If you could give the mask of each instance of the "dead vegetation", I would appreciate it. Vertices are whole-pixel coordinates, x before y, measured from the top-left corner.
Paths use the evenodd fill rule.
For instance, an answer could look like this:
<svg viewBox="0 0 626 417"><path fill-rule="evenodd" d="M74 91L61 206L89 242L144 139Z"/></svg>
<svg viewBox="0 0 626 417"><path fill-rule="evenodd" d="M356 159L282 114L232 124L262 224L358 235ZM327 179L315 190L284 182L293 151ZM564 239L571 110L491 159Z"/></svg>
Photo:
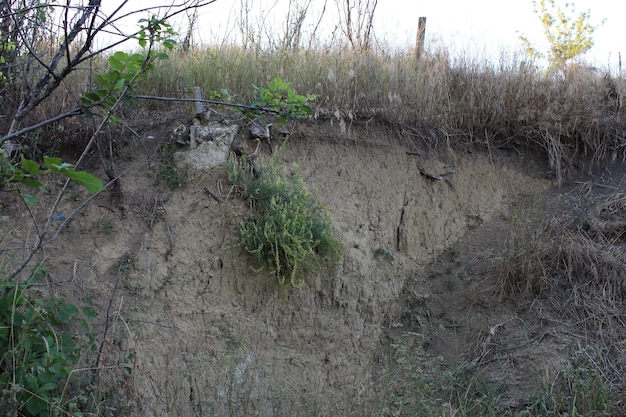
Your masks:
<svg viewBox="0 0 626 417"><path fill-rule="evenodd" d="M556 216L540 224L536 207L526 211L524 215L525 220L512 228L500 265L499 284L502 296L506 299L513 299L520 295L527 299L537 298L548 302L567 325L572 345L584 346L594 352L593 357L587 358L615 395L620 396L624 394L626 366L626 351L623 341L626 336L626 320L624 313L626 306L626 196L621 182L617 187L602 187L603 193L594 197L591 193L598 188L591 182L584 182L577 187L569 203L570 211L562 211Z"/></svg>
<svg viewBox="0 0 626 417"><path fill-rule="evenodd" d="M553 177L560 181L574 169L608 160L624 160L626 156L623 78L607 71L573 66L564 73L547 74L521 56L506 56L496 65L480 58L452 58L446 50L429 51L418 62L411 52L384 49L367 52L342 49L277 51L251 51L232 46L212 47L172 59L158 68L143 85L147 94L162 95L172 91L180 92L191 91L195 82L208 91L217 86L226 86L232 95L245 101L250 99L250 86L263 84L276 74L293 83L294 90L304 94L317 93L317 117L331 119L348 126L379 121L410 131L415 126L426 127L434 132L436 142L459 146L499 148L513 148L522 155L530 149L539 150L551 164Z"/></svg>

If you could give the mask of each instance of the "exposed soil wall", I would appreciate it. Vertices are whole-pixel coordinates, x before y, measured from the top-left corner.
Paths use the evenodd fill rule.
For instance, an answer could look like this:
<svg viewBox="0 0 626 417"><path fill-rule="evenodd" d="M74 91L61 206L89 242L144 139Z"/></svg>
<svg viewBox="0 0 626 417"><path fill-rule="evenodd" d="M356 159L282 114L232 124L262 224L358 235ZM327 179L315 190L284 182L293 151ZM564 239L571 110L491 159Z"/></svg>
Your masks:
<svg viewBox="0 0 626 417"><path fill-rule="evenodd" d="M332 124L312 121L299 126L277 156L289 166L295 161L307 187L327 207L343 249L343 260L337 269L310 275L306 287L299 289L278 286L270 276L254 273L252 258L236 245L239 223L249 208L232 193L220 204L208 196L203 187L227 197L229 185L221 169L192 177L188 186L171 192L155 186L154 166L142 165L122 180L124 214L106 198L90 206L46 253L47 262L53 266L53 278L65 283L65 291L104 312L115 289L110 316L112 325L104 355L111 364L126 357L134 368L128 383L142 401L128 406L143 415L290 415L291 410L318 410L324 415L349 413L351 405L366 395L383 328L389 327L393 308L406 281L467 232L498 215L507 198L548 187L539 167L516 151L477 151L434 149L376 126L354 128L344 136ZM145 157L143 148L130 142L119 170ZM157 142L144 144L154 149L169 133L151 131ZM421 174L425 174L442 177L438 181Z"/></svg>

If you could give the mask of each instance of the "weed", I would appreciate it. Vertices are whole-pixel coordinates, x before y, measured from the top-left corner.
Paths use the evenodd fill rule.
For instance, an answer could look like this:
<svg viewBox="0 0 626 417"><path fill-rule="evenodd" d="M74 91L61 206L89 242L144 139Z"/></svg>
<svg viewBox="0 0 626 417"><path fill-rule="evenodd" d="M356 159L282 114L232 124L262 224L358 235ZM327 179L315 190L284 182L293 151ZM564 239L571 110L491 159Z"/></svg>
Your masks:
<svg viewBox="0 0 626 417"><path fill-rule="evenodd" d="M575 353L558 374L553 376L546 372L543 378L543 388L542 393L529 401L529 405L519 414L523 415L551 417L564 416L578 417L587 416L611 416L612 409L609 397L610 390L597 365L588 359L589 352L580 351Z"/></svg>
<svg viewBox="0 0 626 417"><path fill-rule="evenodd" d="M504 407L499 400L502 393L505 387L500 384L495 384L481 374L465 369L460 369L453 374L451 378L451 387L453 403L456 408L456 414L466 416L474 416L478 417L487 416L499 417L507 414Z"/></svg>
<svg viewBox="0 0 626 417"><path fill-rule="evenodd" d="M171 190L184 187L188 184L187 175L184 169L177 167L174 160L173 154L168 145L165 145L159 149L161 160L157 177L158 182L164 185Z"/></svg>
<svg viewBox="0 0 626 417"><path fill-rule="evenodd" d="M542 288L541 283L537 278L536 270L541 269L541 259L539 259L539 253L541 229L541 199L539 198L528 203L519 203L515 205L515 210L511 217L511 228L505 244L500 263L499 270L500 293L504 298L520 292L527 294L534 294L540 292Z"/></svg>
<svg viewBox="0 0 626 417"><path fill-rule="evenodd" d="M94 221L89 229L91 231L95 231L97 234L110 235L115 231L115 224L109 220L103 219L98 220Z"/></svg>
<svg viewBox="0 0 626 417"><path fill-rule="evenodd" d="M65 331L70 324L79 324L81 332L85 333L88 329L88 322L83 319L76 306L59 297L47 298L38 294L32 286L40 276L41 268L37 268L27 283L16 283L3 276L0 280L0 289L4 296L0 300L0 363L0 402L7 415L39 416L62 415L80 416L88 397L86 389L74 383L76 376L74 368L86 347L93 346L89 337L84 339ZM81 313L90 320L96 314L92 308L84 308Z"/></svg>
<svg viewBox="0 0 626 417"><path fill-rule="evenodd" d="M173 189L185 187L187 184L187 180L185 174L178 168L172 165L161 166L159 173L159 178L169 189Z"/></svg>
<svg viewBox="0 0 626 417"><path fill-rule="evenodd" d="M304 275L307 270L313 270L321 266L323 258L331 264L337 262L340 256L340 244L333 236L330 220L322 205L310 195L297 172L291 174L277 170L275 157L267 164L262 164L258 172L254 173L251 167L232 158L224 165L232 184L252 204L252 211L241 224L241 246L253 255L262 266L259 270L265 269L276 275L281 286L287 283L301 287L304 283Z"/></svg>
<svg viewBox="0 0 626 417"><path fill-rule="evenodd" d="M380 247L375 250L373 255L375 260L380 260L384 261L388 263L392 263L393 261L393 255L388 251L384 248Z"/></svg>

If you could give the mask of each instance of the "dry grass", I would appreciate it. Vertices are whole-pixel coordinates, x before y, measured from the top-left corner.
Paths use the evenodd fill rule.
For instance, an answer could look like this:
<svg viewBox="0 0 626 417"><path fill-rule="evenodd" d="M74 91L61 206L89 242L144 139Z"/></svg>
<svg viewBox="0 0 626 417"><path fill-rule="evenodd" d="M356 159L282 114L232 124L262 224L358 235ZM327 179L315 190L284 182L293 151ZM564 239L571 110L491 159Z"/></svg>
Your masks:
<svg viewBox="0 0 626 417"><path fill-rule="evenodd" d="M626 336L626 319L623 314L626 309L626 195L621 192L614 192L597 198L584 213L559 219L555 218L541 225L519 227L511 233L500 268L500 287L503 295L509 297L519 294L543 298L549 301L564 318L575 324L570 331L583 346L588 346L601 353L591 358L608 384L623 393L626 364L623 359L626 350L623 342ZM586 200L589 195L578 195L579 202Z"/></svg>
<svg viewBox="0 0 626 417"><path fill-rule="evenodd" d="M582 67L573 67L562 75L547 75L520 56L503 56L499 65L475 58L452 59L446 50L431 52L418 61L411 52L382 50L366 53L339 48L331 49L297 50L288 52L251 50L235 46L224 46L173 55L169 62L161 64L142 84L143 93L173 96L190 96L193 85L201 85L205 91L228 89L236 102L246 102L252 99L252 85L264 85L276 76L293 83L294 90L301 94L319 94L316 104L319 117L341 118L348 122L377 121L407 128L427 127L434 130L441 142L516 148L521 153L531 148L540 150L548 159L559 182L568 173L573 164L589 158L596 163L606 158L623 160L626 156L625 120L623 114L621 79L608 74Z"/></svg>
<svg viewBox="0 0 626 417"><path fill-rule="evenodd" d="M335 46L285 51L279 50L246 49L231 43L186 52L178 51L170 53L170 60L161 62L138 86L141 93L172 97L192 97L192 86L200 85L206 93L227 88L235 102L246 103L253 99L253 85L264 86L276 76L292 83L293 90L301 94L317 94L317 117L341 118L346 122L378 121L402 128L406 133L419 135L424 127L435 133L436 139L429 135L429 140L448 144L515 148L520 154L532 148L543 153L551 165L556 179L560 182L575 164L585 161L597 163L605 159L626 159L626 122L623 99L624 93L624 78L579 66L572 66L560 75L547 75L522 55L502 55L496 64L479 57L452 58L446 48L432 49L417 62L412 51L382 47L366 53ZM69 77L50 101L40 106L31 117L30 124L76 106L80 96L93 82L94 76L104 64L103 60L96 59ZM9 116L16 105L19 91L5 91L3 116ZM186 105L158 102L140 102L135 109L163 110L172 106L180 108Z"/></svg>

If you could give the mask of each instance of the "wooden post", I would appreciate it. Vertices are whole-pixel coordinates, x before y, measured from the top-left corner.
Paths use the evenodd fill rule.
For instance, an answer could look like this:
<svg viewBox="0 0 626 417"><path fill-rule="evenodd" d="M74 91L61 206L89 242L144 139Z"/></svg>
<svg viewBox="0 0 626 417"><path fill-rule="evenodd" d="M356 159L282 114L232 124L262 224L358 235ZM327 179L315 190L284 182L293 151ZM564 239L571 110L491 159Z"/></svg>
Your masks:
<svg viewBox="0 0 626 417"><path fill-rule="evenodd" d="M418 61L422 54L424 48L424 44L426 25L426 17L419 17L418 24L418 28L416 42L416 57Z"/></svg>
<svg viewBox="0 0 626 417"><path fill-rule="evenodd" d="M196 100L194 110L195 108L195 116L198 117L204 113L204 106L202 102L201 101L197 101ZM195 99L199 100L203 99L202 95L202 91L201 87L197 86L195 86L194 88L193 86L194 95Z"/></svg>

